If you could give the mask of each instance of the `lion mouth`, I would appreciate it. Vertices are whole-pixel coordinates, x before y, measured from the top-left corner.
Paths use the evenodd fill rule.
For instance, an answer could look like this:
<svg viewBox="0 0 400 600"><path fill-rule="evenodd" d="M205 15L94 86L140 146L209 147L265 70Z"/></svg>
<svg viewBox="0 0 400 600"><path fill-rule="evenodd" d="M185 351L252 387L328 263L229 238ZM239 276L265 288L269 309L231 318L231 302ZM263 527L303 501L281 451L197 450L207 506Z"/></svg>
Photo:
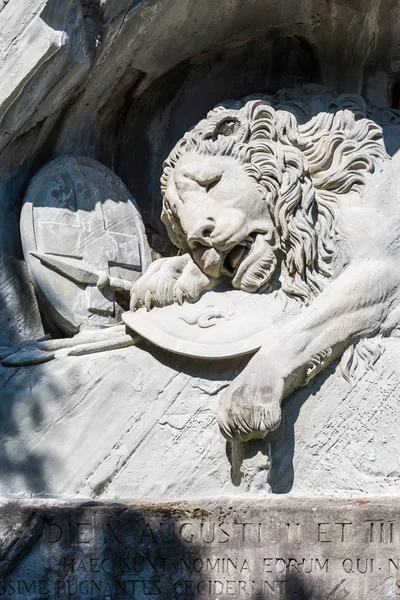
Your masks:
<svg viewBox="0 0 400 600"><path fill-rule="evenodd" d="M193 258L204 273L211 277L225 276L230 279L234 288L251 293L266 289L275 271L277 264L277 260L274 249L270 244L269 237L266 233L254 232L224 252L214 247L199 246L193 252Z"/></svg>
<svg viewBox="0 0 400 600"><path fill-rule="evenodd" d="M250 254L254 247L254 243L257 235L258 234L254 233L249 235L246 239L241 241L232 248L230 250L226 255L223 261L221 272L233 278L240 265Z"/></svg>
<svg viewBox="0 0 400 600"><path fill-rule="evenodd" d="M265 234L259 233L252 233L244 240L232 248L226 255L224 259L221 271L232 279L232 284L234 288L253 293L262 289L266 289L275 271L277 264L276 254L267 239Z"/></svg>

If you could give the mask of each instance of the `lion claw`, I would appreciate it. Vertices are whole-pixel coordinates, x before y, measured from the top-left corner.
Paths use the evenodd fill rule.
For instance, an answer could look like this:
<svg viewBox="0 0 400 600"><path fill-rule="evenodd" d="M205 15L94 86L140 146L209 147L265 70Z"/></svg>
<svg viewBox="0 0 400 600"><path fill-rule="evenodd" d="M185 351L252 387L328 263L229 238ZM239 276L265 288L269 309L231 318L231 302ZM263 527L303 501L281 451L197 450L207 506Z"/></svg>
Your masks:
<svg viewBox="0 0 400 600"><path fill-rule="evenodd" d="M147 310L148 311L150 311L152 307L152 304L153 298L152 294L148 289L145 294L144 303Z"/></svg>
<svg viewBox="0 0 400 600"><path fill-rule="evenodd" d="M131 292L130 305L130 311L134 312L135 311L139 308L138 304L139 306L138 300L136 296L133 292Z"/></svg>
<svg viewBox="0 0 400 600"><path fill-rule="evenodd" d="M174 290L174 301L176 301L180 306L183 305L184 301L184 295L182 290L177 285Z"/></svg>

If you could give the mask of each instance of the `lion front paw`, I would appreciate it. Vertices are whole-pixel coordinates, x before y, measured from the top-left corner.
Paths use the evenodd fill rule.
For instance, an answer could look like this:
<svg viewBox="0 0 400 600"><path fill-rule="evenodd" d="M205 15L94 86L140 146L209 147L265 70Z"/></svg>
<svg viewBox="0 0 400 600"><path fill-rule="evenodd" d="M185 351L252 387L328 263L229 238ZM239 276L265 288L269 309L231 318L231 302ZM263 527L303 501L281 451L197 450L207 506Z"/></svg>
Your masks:
<svg viewBox="0 0 400 600"><path fill-rule="evenodd" d="M132 286L130 307L132 311L144 306L149 310L154 307L160 307L167 306L175 302L181 304L185 301L196 302L203 292L213 287L214 283L209 277L205 275L193 261L189 253L185 255L159 259L154 262L136 283Z"/></svg>
<svg viewBox="0 0 400 600"><path fill-rule="evenodd" d="M226 439L248 441L252 439L263 438L271 431L277 428L281 421L281 410L280 406L283 395L284 382L274 368L269 369L267 365L258 360L255 356L240 376L233 381L224 392L220 400L218 419L221 432Z"/></svg>

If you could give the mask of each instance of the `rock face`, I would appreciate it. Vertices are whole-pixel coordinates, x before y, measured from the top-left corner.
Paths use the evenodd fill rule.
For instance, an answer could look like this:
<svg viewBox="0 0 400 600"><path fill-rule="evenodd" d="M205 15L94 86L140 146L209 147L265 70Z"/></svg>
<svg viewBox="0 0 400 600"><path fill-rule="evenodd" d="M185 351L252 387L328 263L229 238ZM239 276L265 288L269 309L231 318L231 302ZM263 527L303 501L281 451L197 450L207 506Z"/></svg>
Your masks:
<svg viewBox="0 0 400 600"><path fill-rule="evenodd" d="M398 352L395 339L382 342L385 351L372 370L357 373L352 387L342 378L336 361L305 390L296 391L285 401L283 424L265 441L245 446L228 444L219 436L216 418L218 402L228 384L244 369L250 357L216 361L180 358L139 340L134 348L124 332L117 330L120 348L98 354L85 352L104 349L103 339L83 339L81 350L37 339L50 331L44 303L38 305L23 257L18 219L29 182L49 161L71 155L101 162L122 179L139 206L152 250L165 256L177 253L160 220L161 208L160 180L162 164L178 140L218 102L259 92L272 94L283 88L313 83L335 88L338 93L357 92L384 114L384 145L395 161L399 137L395 120L385 109L399 107L399 30L397 3L367 1L319 3L206 0L200 3L179 0L121 2L117 1L10 0L0 4L1 89L0 94L0 358L0 412L0 491L5 494L42 494L113 498L118 495L145 498L268 493L266 474L271 466L270 486L273 492L316 495L398 493ZM80 326L75 324L63 332L73 334Z"/></svg>
<svg viewBox="0 0 400 600"><path fill-rule="evenodd" d="M398 425L400 418L400 209L400 0L284 0L0 0L0 495L9 498L0 502L0 596L24 600L80 600L262 598L289 600L377 600L399 596L400 491Z"/></svg>
<svg viewBox="0 0 400 600"><path fill-rule="evenodd" d="M342 377L339 366L332 367L309 388L297 392L283 402L283 423L264 446L250 446L241 457L232 456L232 447L219 435L216 417L221 392L248 362L246 358L208 363L201 360L173 357L147 344L78 357L66 355L68 350L59 351L57 360L37 366L1 369L0 442L0 494L27 497L40 494L66 497L171 499L183 497L203 498L218 495L267 496L270 443L272 464L270 483L272 493L302 496L354 496L398 494L398 441L393 427L399 418L400 352L397 341L387 340L384 355L372 370L363 372L353 389ZM261 489L257 488L257 473L261 474Z"/></svg>
<svg viewBox="0 0 400 600"><path fill-rule="evenodd" d="M88 2L50 0L34 1L10 0L1 11L0 51L2 55L0 111L1 123L1 266L2 288L1 334L3 342L15 342L37 335L41 329L39 315L21 259L18 219L24 191L31 177L51 158L67 154L90 156L115 170L133 193L142 211L152 247L166 252L170 246L159 221L160 207L159 180L162 162L181 135L220 100L261 91L273 91L301 83L314 82L334 87L338 91L362 93L369 100L380 106L396 106L398 101L397 73L399 68L397 5L370 1L332 3L322 7L311 3L286 2L284 6L258 0L247 3L209 0L194 8L192 2L117 2L113 0Z"/></svg>

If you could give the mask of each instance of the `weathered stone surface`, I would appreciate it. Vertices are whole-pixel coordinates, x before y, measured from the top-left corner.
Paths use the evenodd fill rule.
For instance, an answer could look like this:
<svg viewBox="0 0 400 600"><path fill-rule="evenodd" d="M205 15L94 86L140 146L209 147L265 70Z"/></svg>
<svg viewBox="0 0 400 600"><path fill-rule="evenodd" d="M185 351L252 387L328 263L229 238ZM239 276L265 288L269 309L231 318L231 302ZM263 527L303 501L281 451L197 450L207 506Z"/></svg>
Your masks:
<svg viewBox="0 0 400 600"><path fill-rule="evenodd" d="M292 600L371 600L396 599L400 589L399 559L400 527L400 506L397 500L337 500L333 501L289 500L240 501L227 498L199 503L143 504L131 502L77 503L23 501L3 502L0 507L1 555L0 596L20 600L65 600L69 599L116 600L153 598L161 600L249 598Z"/></svg>
<svg viewBox="0 0 400 600"><path fill-rule="evenodd" d="M28 182L49 160L64 154L91 156L119 174L139 202L153 247L167 254L172 251L159 219L161 164L179 138L216 103L229 97L239 98L258 91L272 93L284 87L313 82L335 87L338 92L361 92L367 100L383 108L399 105L399 2L335 1L317 7L312 1L279 3L262 0L206 0L198 4L185 0L105 1L10 0L0 13L3 86L0 95L1 138L0 183L0 345L17 346L42 334L42 319L24 265L18 225L21 205ZM69 355L66 347L53 363L21 369L6 367L0 369L1 490L5 493L40 493L110 497L121 494L152 498L257 491L243 487L240 473L228 464L232 454L218 434L215 418L217 403L222 390L245 365L246 359L216 365L172 357L147 346L78 358ZM272 491L299 493L399 493L398 466L399 377L388 348L374 370L360 375L354 390L340 377L335 365L308 390L298 392L286 401L285 422L271 438L273 460L271 480ZM385 143L391 156L398 150L398 135L389 125L385 131ZM262 470L267 460L261 450L248 468Z"/></svg>
<svg viewBox="0 0 400 600"><path fill-rule="evenodd" d="M40 335L42 331L38 308L28 281L26 269L21 260L21 242L16 221L19 217L24 189L29 179L41 165L41 152L48 155L49 147L44 150L42 143L46 140L59 115L59 110L77 90L77 86L88 70L91 59L80 3L73 1L64 2L62 7L57 8L58 2L12 0L5 6L0 15L0 50L2 57L0 70L2 83L0 95L0 142L1 154L0 195L1 283L2 292L0 318L1 337L6 343L12 340L16 342Z"/></svg>
<svg viewBox="0 0 400 600"><path fill-rule="evenodd" d="M138 346L78 357L68 355L69 347L56 351L56 359L46 364L18 369L0 367L0 494L75 496L98 498L130 497L155 499L198 498L222 494L251 496L268 494L267 474L261 470L268 466L268 443L253 456L251 447L242 464L231 464L231 450L219 433L216 418L220 395L226 386L248 362L246 358L210 362L176 356L171 359L162 351L143 343ZM354 388L342 378L339 365L334 365L307 389L300 390L283 402L283 424L270 437L272 465L270 484L273 493L315 496L395 495L400 493L398 436L394 428L400 420L400 344L398 340L385 340L385 352L371 370L360 370ZM261 472L262 490L246 482L246 475L254 469Z"/></svg>

